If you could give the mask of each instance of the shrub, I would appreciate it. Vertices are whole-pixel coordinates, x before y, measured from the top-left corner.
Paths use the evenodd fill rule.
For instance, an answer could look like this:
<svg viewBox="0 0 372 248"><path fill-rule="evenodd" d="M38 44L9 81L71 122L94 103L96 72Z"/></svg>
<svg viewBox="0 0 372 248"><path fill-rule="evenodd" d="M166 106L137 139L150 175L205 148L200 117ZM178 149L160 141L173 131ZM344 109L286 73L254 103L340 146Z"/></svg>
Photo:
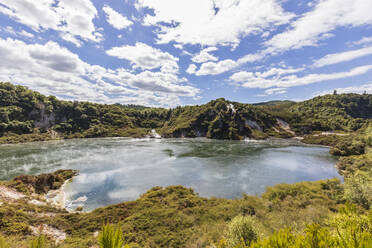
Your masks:
<svg viewBox="0 0 372 248"><path fill-rule="evenodd" d="M292 247L295 241L295 237L292 233L290 228L285 228L275 232L273 235L263 240L253 244L252 247L253 248L288 248Z"/></svg>
<svg viewBox="0 0 372 248"><path fill-rule="evenodd" d="M239 245L239 244L243 244L243 246L248 246L253 242L257 240L257 230L256 232L254 217L248 216L237 216L230 222L228 226L227 237L227 242L230 248L231 247L235 247Z"/></svg>
<svg viewBox="0 0 372 248"><path fill-rule="evenodd" d="M362 215L357 212L355 205L347 205L339 211L341 212L337 214L330 219L330 225L335 229L334 233L335 233L337 243L334 247L353 248L367 248L371 247L372 241L372 212L369 213L369 215Z"/></svg>
<svg viewBox="0 0 372 248"><path fill-rule="evenodd" d="M358 171L353 175L348 176L345 180L344 189L344 195L345 199L351 203L357 204L365 208L365 209L369 209L372 205L372 177L371 172Z"/></svg>
<svg viewBox="0 0 372 248"><path fill-rule="evenodd" d="M338 247L336 246L335 245L335 240L331 235L330 231L326 228L322 227L318 224L313 223L313 224L308 225L306 229L305 228L305 233L304 235L300 235L297 237L295 245L292 247L301 248L327 248Z"/></svg>

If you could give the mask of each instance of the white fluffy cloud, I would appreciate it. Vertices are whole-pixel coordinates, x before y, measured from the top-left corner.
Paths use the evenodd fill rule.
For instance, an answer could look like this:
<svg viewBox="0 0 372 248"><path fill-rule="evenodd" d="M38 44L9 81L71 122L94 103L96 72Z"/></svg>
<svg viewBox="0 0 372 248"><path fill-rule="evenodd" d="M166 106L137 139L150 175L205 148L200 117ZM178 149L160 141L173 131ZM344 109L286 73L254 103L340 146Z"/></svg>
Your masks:
<svg viewBox="0 0 372 248"><path fill-rule="evenodd" d="M159 27L157 34L159 43L168 43L172 41L183 44L197 44L214 46L219 45L226 45L237 46L241 38L253 34L262 33L283 24L288 23L290 19L294 17L293 14L285 12L277 0L251 0L247 1L231 0L189 0L185 1L165 0L137 0L136 4L137 8L148 8L153 10L154 15L145 15L144 22L145 25L155 25Z"/></svg>
<svg viewBox="0 0 372 248"><path fill-rule="evenodd" d="M110 24L115 28L120 30L123 29L124 29L132 25L133 23L132 21L128 20L128 18L119 13L110 7L106 5L103 7L103 11L106 13L107 21Z"/></svg>
<svg viewBox="0 0 372 248"><path fill-rule="evenodd" d="M279 76L268 78L263 77L261 72L260 74L245 71L234 73L230 78L233 82L240 83L242 87L249 88L268 88L275 87L286 88L290 87L306 85L314 83L345 78L351 77L364 74L372 70L372 65L366 65L364 66L356 67L350 70L351 71L338 72L327 74L309 74L303 77L299 77L293 74L289 75Z"/></svg>
<svg viewBox="0 0 372 248"><path fill-rule="evenodd" d="M34 38L34 35L33 34L28 32L24 30L22 30L19 34L26 37L30 38Z"/></svg>
<svg viewBox="0 0 372 248"><path fill-rule="evenodd" d="M238 65L235 61L228 59L227 60L223 60L215 63L216 62L211 62L203 63L198 71L195 72L195 74L199 76L204 75L215 75L223 73L228 71L232 69L237 67Z"/></svg>
<svg viewBox="0 0 372 248"><path fill-rule="evenodd" d="M352 42L353 45L360 45L371 44L372 42L372 36L370 37L363 37L362 39Z"/></svg>
<svg viewBox="0 0 372 248"><path fill-rule="evenodd" d="M288 51L288 50L301 48L307 46L314 46L318 45L319 41L330 37L333 30L340 26L349 27L354 27L372 24L372 16L370 12L372 8L372 1L366 0L322 0L317 3L312 11L306 13L300 18L293 22L289 30L276 35L270 40L265 43L268 48L267 53Z"/></svg>
<svg viewBox="0 0 372 248"><path fill-rule="evenodd" d="M114 47L107 51L106 52L108 55L116 57L120 59L124 59L130 61L134 68L140 68L144 70L146 69L150 70L160 68L164 72L178 72L178 61L179 59L168 53L152 47L141 42L137 42L134 46L128 46Z"/></svg>
<svg viewBox="0 0 372 248"><path fill-rule="evenodd" d="M318 60L312 65L315 67L321 67L325 66L339 63L353 60L364 56L371 55L372 53L372 47L368 47L360 49L339 53L331 54L329 54Z"/></svg>
<svg viewBox="0 0 372 248"><path fill-rule="evenodd" d="M25 37L30 38L30 39L36 37L33 34L28 32L24 30L18 31L14 30L14 28L10 26L2 27L0 25L0 31L2 31L8 34L15 36Z"/></svg>
<svg viewBox="0 0 372 248"><path fill-rule="evenodd" d="M54 0L0 0L0 12L12 18L18 22L30 27L35 31L39 32L48 29L52 29L62 33L61 38L66 37L70 38L66 41L71 41L71 36L76 39L78 37L84 40L88 40L96 42L100 40L99 34L98 36L93 21L98 12L90 0L61 0L57 2Z"/></svg>
<svg viewBox="0 0 372 248"><path fill-rule="evenodd" d="M190 64L187 70L185 71L189 74L194 74L196 72L197 66L194 64Z"/></svg>
<svg viewBox="0 0 372 248"><path fill-rule="evenodd" d="M0 53L3 57L0 61L0 81L7 81L24 85L48 95L58 95L67 99L80 100L84 100L107 103L112 103L116 102L164 106L172 106L180 104L180 97L196 97L199 92L198 88L188 85L174 73L145 71L137 74L132 73L126 70L121 68L114 70L104 68L100 66L88 64L81 60L78 56L54 42L49 42L44 45L38 44L27 44L21 41L8 38L9 39L0 39Z"/></svg>
<svg viewBox="0 0 372 248"><path fill-rule="evenodd" d="M191 60L196 63L202 63L210 61L218 61L218 57L217 57L209 53L212 52L219 50L215 47L209 47L204 49L200 52L200 53L194 56L193 56Z"/></svg>
<svg viewBox="0 0 372 248"><path fill-rule="evenodd" d="M280 88L272 88L265 90L264 94L260 95L257 96L263 96L276 95L283 94L287 92L287 88L282 88L278 87Z"/></svg>
<svg viewBox="0 0 372 248"><path fill-rule="evenodd" d="M317 46L319 42L332 36L332 31L338 27L354 27L372 24L372 16L369 10L372 9L372 1L358 0L323 0L317 2L312 10L303 14L302 16L291 23L290 28L283 32L276 35L272 38L264 43L264 49L253 54L248 54L235 61L236 66L226 67L226 70L211 70L210 68L216 68L220 62L206 64L205 68L210 69L201 71L199 75L205 75L208 71L217 72L225 72L245 63L249 63L256 62L270 56L290 50L302 48L308 46ZM345 61L352 60L346 57L359 57L364 55L349 54L345 54L339 55L338 59L342 62L341 55ZM319 66L323 63L327 63L326 59L331 63L331 59L336 63L336 55L333 57L325 58L315 66ZM367 44L370 40L368 36L365 39L358 41L358 44ZM366 52L366 50L359 52ZM230 30L228 27L226 30Z"/></svg>

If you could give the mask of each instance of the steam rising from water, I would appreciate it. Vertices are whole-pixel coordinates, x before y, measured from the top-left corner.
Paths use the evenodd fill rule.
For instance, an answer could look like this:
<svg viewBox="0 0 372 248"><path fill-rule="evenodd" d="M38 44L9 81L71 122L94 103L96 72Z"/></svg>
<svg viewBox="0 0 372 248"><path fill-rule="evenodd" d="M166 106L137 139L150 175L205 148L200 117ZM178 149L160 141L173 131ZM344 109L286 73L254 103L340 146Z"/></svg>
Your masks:
<svg viewBox="0 0 372 248"><path fill-rule="evenodd" d="M34 174L50 172L60 169L77 169L80 173L66 188L67 197L71 200L66 204L72 209L83 204L86 211L102 206L135 199L143 193L155 186L182 185L193 188L202 196L209 197L213 196L230 198L239 197L244 193L251 194L258 194L263 193L266 187L280 183L292 183L305 180L317 180L339 176L334 166L336 160L328 154L329 148L309 146L305 146L295 141L275 140L260 142L221 141L202 139L165 139L161 140L111 138L107 139L88 139L46 142L18 145L12 145L0 146L0 179L5 180L21 174Z"/></svg>

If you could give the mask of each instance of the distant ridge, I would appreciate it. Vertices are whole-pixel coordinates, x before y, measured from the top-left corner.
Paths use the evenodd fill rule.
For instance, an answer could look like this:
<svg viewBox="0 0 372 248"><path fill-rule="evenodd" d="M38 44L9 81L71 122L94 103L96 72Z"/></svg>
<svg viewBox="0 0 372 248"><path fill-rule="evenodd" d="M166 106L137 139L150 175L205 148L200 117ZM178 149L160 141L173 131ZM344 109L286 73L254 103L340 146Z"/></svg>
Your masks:
<svg viewBox="0 0 372 248"><path fill-rule="evenodd" d="M303 102L283 101L272 101L254 104L246 104L230 101L220 98L201 105L177 107L172 109L156 108L135 105L107 104L101 104L86 102L75 102L59 100L53 96L48 97L22 86L18 86L8 83L0 83L0 136L3 143L10 143L61 138L108 137L145 137L154 129L164 137L204 137L216 139L226 139L239 140L247 138L260 139L271 137L279 137L286 138L311 133L315 131L354 131L362 127L372 116L372 94L347 94L319 96Z"/></svg>

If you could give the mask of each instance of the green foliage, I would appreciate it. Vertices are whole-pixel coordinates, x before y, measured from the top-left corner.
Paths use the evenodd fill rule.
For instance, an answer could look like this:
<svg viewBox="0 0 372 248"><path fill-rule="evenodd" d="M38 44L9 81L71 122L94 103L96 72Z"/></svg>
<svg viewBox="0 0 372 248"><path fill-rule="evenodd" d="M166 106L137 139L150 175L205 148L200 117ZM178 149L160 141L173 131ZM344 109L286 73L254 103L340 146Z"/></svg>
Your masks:
<svg viewBox="0 0 372 248"><path fill-rule="evenodd" d="M231 102L221 98L199 106L191 106L179 107L172 110L169 120L166 121L160 132L167 137L193 137L200 136L218 139L230 139L239 140L247 137L260 139L269 137L265 132L269 132L273 126L277 126L277 122L275 118L260 107L247 104L243 104L235 102Z"/></svg>
<svg viewBox="0 0 372 248"><path fill-rule="evenodd" d="M227 236L227 242L229 246L230 247L234 247L238 245L239 243L243 243L245 246L249 246L252 242L256 241L258 236L257 231L255 226L256 224L254 218L250 216L237 216L228 224L228 228L226 238Z"/></svg>
<svg viewBox="0 0 372 248"><path fill-rule="evenodd" d="M309 224L305 230L305 234L303 235L298 235L295 242L294 247L303 248L330 248L335 247L335 242L328 229L322 227L318 224Z"/></svg>
<svg viewBox="0 0 372 248"><path fill-rule="evenodd" d="M283 228L285 229L281 229L278 231L274 232L274 234L258 242L252 244L251 248L289 248L294 244L295 240L295 236L290 228Z"/></svg>
<svg viewBox="0 0 372 248"><path fill-rule="evenodd" d="M15 136L18 135L32 134L52 129L58 132L60 137L64 138L85 137L102 137L119 136L127 134L127 130L134 129L147 129L146 134L150 128L158 128L162 126L169 114L169 110L165 109L128 106L118 104L112 105L107 105L84 102L76 102L62 101L58 100L54 97L47 97L21 86L15 86L9 83L0 83L0 137L5 135L6 139L0 140L0 143L12 143L28 141L33 138L40 140L56 139L57 138L39 134L30 136L26 138ZM143 131L140 136L144 136Z"/></svg>
<svg viewBox="0 0 372 248"><path fill-rule="evenodd" d="M337 143L331 150L331 154L338 156L340 156L361 155L365 153L366 143L361 140L359 140L356 138L353 139L349 137L349 139L344 139L340 142Z"/></svg>
<svg viewBox="0 0 372 248"><path fill-rule="evenodd" d="M371 247L372 241L372 211L367 215L365 215L358 213L354 205L346 205L339 213L330 218L330 224L332 228L333 226L335 239L336 239L337 247L348 248L366 248Z"/></svg>
<svg viewBox="0 0 372 248"><path fill-rule="evenodd" d="M119 223L115 226L111 224L105 224L107 225L103 225L102 229L98 236L98 241L101 248L122 248L124 244L124 240L122 230ZM125 248L129 248L129 246L125 246Z"/></svg>
<svg viewBox="0 0 372 248"><path fill-rule="evenodd" d="M291 115L286 119L297 132L302 133L309 133L313 131L334 131L338 130L343 131L355 131L361 128L365 124L367 119L372 117L372 95L367 94L363 95L355 94L339 94L335 95L328 95L316 97L310 100L298 103L289 108Z"/></svg>
<svg viewBox="0 0 372 248"><path fill-rule="evenodd" d="M308 204L310 199L325 199L323 200L331 199L338 199L342 193L342 189L340 185L340 181L337 179L333 179L329 180L318 181L317 183L307 182L303 182L292 184L279 184L272 187L268 187L266 191L262 196L263 198L268 200L275 204L282 204L286 199L290 200L292 205L296 205L298 207L305 207L307 206L302 204ZM326 193L326 195L323 194Z"/></svg>
<svg viewBox="0 0 372 248"><path fill-rule="evenodd" d="M335 247L335 242L328 229L324 228L317 224L309 224L304 231L304 234L297 234L293 232L290 228L281 229L270 236L253 244L252 244L251 248L330 248Z"/></svg>
<svg viewBox="0 0 372 248"><path fill-rule="evenodd" d="M372 170L368 172L358 171L356 173L349 175L345 178L344 188L345 190L344 197L348 202L357 204L369 210L372 206Z"/></svg>
<svg viewBox="0 0 372 248"><path fill-rule="evenodd" d="M133 105L123 105L119 104L107 105L84 102L77 102L61 101L52 96L47 97L21 86L15 86L9 83L0 83L0 137L5 135L6 139L0 139L0 143L7 143L26 142L32 140L46 140L60 138L82 138L124 136L144 137L152 129L157 129L164 137L205 137L219 139L230 139L239 140L246 137L258 139L263 139L270 136L288 138L294 135L277 123L277 118L287 121L297 133L310 133L314 131L330 131L334 130L347 131L354 131L361 128L372 115L372 96L353 94L329 95L315 98L308 101L297 103L288 101L280 102L281 101L253 105L227 101L223 98L215 100L203 105L179 107L173 109L151 108ZM363 143L343 144L352 149L346 153L358 154L363 151ZM48 130L55 130L59 135L42 135ZM335 153L347 150L341 147L335 149ZM26 138L16 137L29 134Z"/></svg>
<svg viewBox="0 0 372 248"><path fill-rule="evenodd" d="M0 235L0 248L8 248L11 246L6 242L5 238Z"/></svg>
<svg viewBox="0 0 372 248"><path fill-rule="evenodd" d="M311 135L305 135L303 138L302 142L307 144L311 144L327 146L335 146L339 143L346 139L350 139L350 135L336 135L338 134L330 135L313 134Z"/></svg>
<svg viewBox="0 0 372 248"><path fill-rule="evenodd" d="M254 243L249 247L254 248L331 248L335 247L346 248L367 248L372 246L372 211L367 215L358 213L354 205L346 205L339 213L332 215L329 219L328 225L322 226L315 223L307 225L306 229L302 232L298 233L289 228L284 228L265 238Z"/></svg>
<svg viewBox="0 0 372 248"><path fill-rule="evenodd" d="M74 176L77 175L77 171L73 170L59 170L53 173L41 174L36 176L30 175L23 175L16 177L8 183L8 187L9 186L15 189L20 192L27 194L36 193L41 194L46 193L50 190L54 190L58 189L62 186L64 182L70 179Z"/></svg>
<svg viewBox="0 0 372 248"><path fill-rule="evenodd" d="M32 240L30 244L30 248L46 248L46 236L44 235L39 235L36 239Z"/></svg>

